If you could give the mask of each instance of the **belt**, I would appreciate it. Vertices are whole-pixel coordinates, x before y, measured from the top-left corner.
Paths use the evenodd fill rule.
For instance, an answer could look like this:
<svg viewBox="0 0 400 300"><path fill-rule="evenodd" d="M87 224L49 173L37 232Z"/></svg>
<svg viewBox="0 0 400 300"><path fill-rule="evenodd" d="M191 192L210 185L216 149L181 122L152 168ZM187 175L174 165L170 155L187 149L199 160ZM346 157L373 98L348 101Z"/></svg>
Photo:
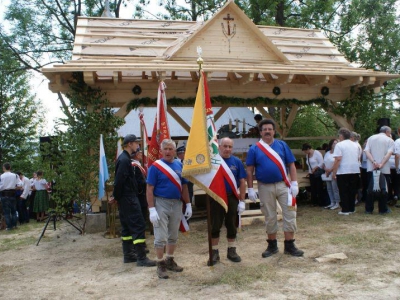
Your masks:
<svg viewBox="0 0 400 300"><path fill-rule="evenodd" d="M16 191L14 190L3 190L1 193L3 197L15 197L15 195Z"/></svg>
<svg viewBox="0 0 400 300"><path fill-rule="evenodd" d="M181 199L172 198L168 198L156 196L155 197L162 200L168 200L172 201L175 200L179 200Z"/></svg>

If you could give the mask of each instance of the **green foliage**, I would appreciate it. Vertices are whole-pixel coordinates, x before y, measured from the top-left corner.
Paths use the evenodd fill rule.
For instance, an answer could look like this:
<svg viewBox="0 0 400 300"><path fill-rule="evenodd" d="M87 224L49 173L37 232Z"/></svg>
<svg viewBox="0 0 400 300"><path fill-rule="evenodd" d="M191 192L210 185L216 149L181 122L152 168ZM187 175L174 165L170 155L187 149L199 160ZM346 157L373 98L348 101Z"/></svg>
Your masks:
<svg viewBox="0 0 400 300"><path fill-rule="evenodd" d="M0 165L5 162L10 162L14 171L32 171L35 158L35 153L38 147L38 137L37 133L40 129L43 121L43 108L39 105L30 92L29 80L31 76L25 71L19 70L20 63L12 58L10 51L0 38L0 121Z"/></svg>
<svg viewBox="0 0 400 300"><path fill-rule="evenodd" d="M224 5L223 1L213 0L199 0L185 1L186 5L179 5L176 0L160 0L159 2L160 6L163 5L168 14L164 15L162 14L158 14L159 17L165 19L179 20L192 21L197 21L200 17L204 20L209 19L218 9Z"/></svg>
<svg viewBox="0 0 400 300"><path fill-rule="evenodd" d="M115 130L121 126L124 122L121 118L115 116L113 110L109 105L104 93L99 89L95 89L90 87L83 82L83 73L74 73L74 81L70 83L70 91L67 95L70 101L70 110L72 118L61 119L59 125L66 125L68 129L64 132L59 129L57 131L57 136L54 140L51 148L44 152L45 155L51 155L44 158L44 162L48 175L46 179L55 180L56 186L53 197L57 205L57 210L62 210L66 207L73 201L80 203L86 204L93 198L97 198L97 190L99 167L99 142L100 134L103 134L103 138L105 146L106 156L109 166L109 173L112 174L113 165L112 162L115 157L115 153L117 141L117 134Z"/></svg>

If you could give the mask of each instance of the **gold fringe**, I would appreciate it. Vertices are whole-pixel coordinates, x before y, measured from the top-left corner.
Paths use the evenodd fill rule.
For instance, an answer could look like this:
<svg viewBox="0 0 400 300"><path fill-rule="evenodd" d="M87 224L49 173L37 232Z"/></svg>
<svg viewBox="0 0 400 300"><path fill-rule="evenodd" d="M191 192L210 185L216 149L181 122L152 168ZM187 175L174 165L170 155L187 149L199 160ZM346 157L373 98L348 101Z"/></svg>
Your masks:
<svg viewBox="0 0 400 300"><path fill-rule="evenodd" d="M183 171L182 172L182 177L185 177L200 174L205 174L211 172L211 164L208 166L206 166L201 168L191 169Z"/></svg>

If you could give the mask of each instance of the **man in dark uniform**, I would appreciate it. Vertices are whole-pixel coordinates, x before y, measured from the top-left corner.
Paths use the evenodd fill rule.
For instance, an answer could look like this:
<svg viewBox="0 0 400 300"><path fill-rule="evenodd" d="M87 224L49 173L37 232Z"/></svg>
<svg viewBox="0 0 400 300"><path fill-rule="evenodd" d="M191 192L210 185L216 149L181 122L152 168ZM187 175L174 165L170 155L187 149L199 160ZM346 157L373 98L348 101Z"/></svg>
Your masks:
<svg viewBox="0 0 400 300"><path fill-rule="evenodd" d="M146 227L138 197L138 189L134 175L130 157L133 152L137 150L139 140L134 134L130 134L124 137L123 146L124 150L117 159L115 173L114 187L113 196L118 203L119 207L119 215L122 228L121 235L124 259L124 263L137 262L137 266L143 266L148 267L155 266L156 262L148 259L145 250L145 229Z"/></svg>

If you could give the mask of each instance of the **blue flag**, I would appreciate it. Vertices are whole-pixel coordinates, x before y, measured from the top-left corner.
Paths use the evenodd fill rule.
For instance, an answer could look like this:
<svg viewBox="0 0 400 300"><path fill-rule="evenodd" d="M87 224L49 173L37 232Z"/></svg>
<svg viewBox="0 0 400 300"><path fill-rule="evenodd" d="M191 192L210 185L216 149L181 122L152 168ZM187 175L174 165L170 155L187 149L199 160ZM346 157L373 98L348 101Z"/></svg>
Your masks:
<svg viewBox="0 0 400 300"><path fill-rule="evenodd" d="M105 193L105 183L109 178L109 176L107 164L104 147L103 142L103 137L101 133L100 137L100 141L99 162L99 173L98 194L98 199L102 199L104 197Z"/></svg>

